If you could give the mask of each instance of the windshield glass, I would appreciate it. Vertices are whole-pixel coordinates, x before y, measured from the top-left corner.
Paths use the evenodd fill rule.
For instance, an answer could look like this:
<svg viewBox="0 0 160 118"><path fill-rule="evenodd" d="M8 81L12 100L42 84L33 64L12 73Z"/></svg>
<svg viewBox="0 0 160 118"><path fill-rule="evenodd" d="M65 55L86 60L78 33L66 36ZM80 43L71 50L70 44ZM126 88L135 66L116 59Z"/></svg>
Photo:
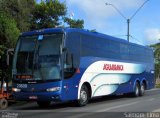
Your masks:
<svg viewBox="0 0 160 118"><path fill-rule="evenodd" d="M62 42L62 34L50 34L46 35L41 35L20 37L19 41L16 48L15 53L13 65L13 71L15 75L20 75L15 79L19 78L20 79L27 79L32 80L30 79L37 80L55 80L60 79L60 49Z"/></svg>

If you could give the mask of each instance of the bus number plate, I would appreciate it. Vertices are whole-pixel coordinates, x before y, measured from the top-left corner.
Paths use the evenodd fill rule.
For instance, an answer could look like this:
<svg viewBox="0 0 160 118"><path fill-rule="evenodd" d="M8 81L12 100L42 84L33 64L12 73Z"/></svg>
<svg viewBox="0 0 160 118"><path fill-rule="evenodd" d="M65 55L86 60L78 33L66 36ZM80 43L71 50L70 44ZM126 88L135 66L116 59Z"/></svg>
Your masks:
<svg viewBox="0 0 160 118"><path fill-rule="evenodd" d="M27 88L27 84L17 84L17 88Z"/></svg>
<svg viewBox="0 0 160 118"><path fill-rule="evenodd" d="M34 100L35 100L39 97L35 96L29 96L29 99Z"/></svg>

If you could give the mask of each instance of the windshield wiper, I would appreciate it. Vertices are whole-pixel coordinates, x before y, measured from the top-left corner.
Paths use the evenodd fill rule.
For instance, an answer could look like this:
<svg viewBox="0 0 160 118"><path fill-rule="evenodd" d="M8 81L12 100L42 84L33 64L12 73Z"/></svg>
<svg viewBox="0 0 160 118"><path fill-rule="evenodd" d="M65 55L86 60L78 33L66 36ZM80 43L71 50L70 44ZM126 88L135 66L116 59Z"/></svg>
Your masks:
<svg viewBox="0 0 160 118"><path fill-rule="evenodd" d="M39 68L40 66L38 61L39 59L39 48L40 48L38 40L35 41L34 53L33 62L32 71L32 75L34 75L35 67L37 71L38 70L39 73L42 80L44 80L43 74L42 73L40 69Z"/></svg>
<svg viewBox="0 0 160 118"><path fill-rule="evenodd" d="M32 76L34 74L35 66L37 65L38 57L39 47L38 49L39 45L37 40L35 41L34 52L33 59L32 72Z"/></svg>

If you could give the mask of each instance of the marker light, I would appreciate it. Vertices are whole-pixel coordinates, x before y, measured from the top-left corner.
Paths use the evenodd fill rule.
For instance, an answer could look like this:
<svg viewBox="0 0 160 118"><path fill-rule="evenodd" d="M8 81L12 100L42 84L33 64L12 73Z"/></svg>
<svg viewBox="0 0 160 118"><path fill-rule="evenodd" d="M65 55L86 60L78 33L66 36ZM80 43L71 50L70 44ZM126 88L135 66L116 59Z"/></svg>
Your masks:
<svg viewBox="0 0 160 118"><path fill-rule="evenodd" d="M21 79L30 79L34 77L31 75L17 75L16 78Z"/></svg>

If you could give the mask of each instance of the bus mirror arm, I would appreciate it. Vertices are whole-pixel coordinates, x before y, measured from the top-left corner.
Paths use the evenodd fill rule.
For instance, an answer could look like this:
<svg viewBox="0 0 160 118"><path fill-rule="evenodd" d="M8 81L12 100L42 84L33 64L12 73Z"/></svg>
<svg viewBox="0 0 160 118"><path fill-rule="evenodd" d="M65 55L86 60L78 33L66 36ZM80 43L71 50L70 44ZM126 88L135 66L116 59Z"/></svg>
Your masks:
<svg viewBox="0 0 160 118"><path fill-rule="evenodd" d="M67 48L64 47L62 50L62 52L67 52Z"/></svg>

